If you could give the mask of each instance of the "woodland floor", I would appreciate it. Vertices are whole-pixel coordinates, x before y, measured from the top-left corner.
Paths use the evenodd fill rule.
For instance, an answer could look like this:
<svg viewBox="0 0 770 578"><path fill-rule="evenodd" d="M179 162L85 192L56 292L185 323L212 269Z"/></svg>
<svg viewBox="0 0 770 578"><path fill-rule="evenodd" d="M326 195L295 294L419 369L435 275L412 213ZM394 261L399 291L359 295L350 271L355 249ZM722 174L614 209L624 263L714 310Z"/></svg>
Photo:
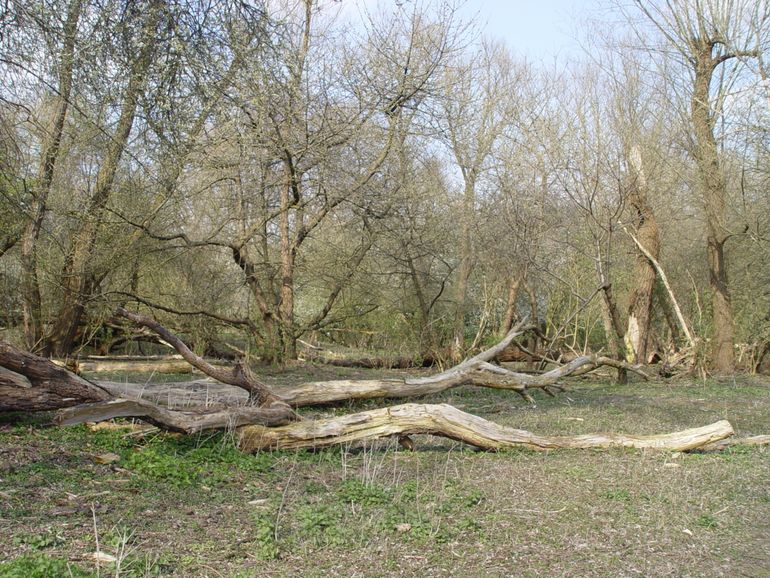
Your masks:
<svg viewBox="0 0 770 578"><path fill-rule="evenodd" d="M91 432L84 427L42 428L40 419L12 415L0 417L0 576L308 576L543 576L725 576L770 577L770 449L738 446L720 453L694 454L630 451L477 452L447 440L416 435L417 452L406 452L394 442L313 452L278 452L247 456L234 449L232 434L185 438L157 433L141 437L121 431ZM747 377L728 382L676 382L617 386L596 379L572 381L567 392L554 399L537 393L537 406L529 406L513 393L460 387L423 400L449 404L498 422L543 434L574 434L594 432L659 433L707 424L722 418L730 420L740 436L770 433L770 379ZM387 375L387 371L358 371L327 367L299 366L265 376L275 386L309 380ZM319 415L380 406L382 401L302 412ZM97 548L118 558L97 568L91 555L96 552ZM118 463L100 464L97 457L109 451L120 456Z"/></svg>

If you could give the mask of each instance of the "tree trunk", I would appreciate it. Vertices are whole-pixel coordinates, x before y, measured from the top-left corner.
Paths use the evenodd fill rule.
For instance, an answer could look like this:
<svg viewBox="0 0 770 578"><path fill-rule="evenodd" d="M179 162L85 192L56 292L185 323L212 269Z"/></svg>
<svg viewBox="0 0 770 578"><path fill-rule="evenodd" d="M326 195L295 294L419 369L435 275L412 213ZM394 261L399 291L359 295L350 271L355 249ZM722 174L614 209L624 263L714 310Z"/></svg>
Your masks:
<svg viewBox="0 0 770 578"><path fill-rule="evenodd" d="M505 312L501 327L501 334L507 334L513 326L517 313L517 300L524 275L509 279L507 300Z"/></svg>
<svg viewBox="0 0 770 578"><path fill-rule="evenodd" d="M291 228L290 213L295 202L299 202L299 186L290 168L291 159L286 159L285 164L285 181L281 190L281 213L279 219L281 266L281 282L279 296L279 305L281 360L293 360L297 358L296 337L294 333L294 275L296 255L296 248ZM292 190L296 196L292 198Z"/></svg>
<svg viewBox="0 0 770 578"><path fill-rule="evenodd" d="M603 286L603 292L602 309L607 337L612 357L619 360L626 359L625 346L624 340L625 332L620 316L616 301L610 284ZM617 374L617 384L623 384L627 383L627 374L624 367L619 367Z"/></svg>
<svg viewBox="0 0 770 578"><path fill-rule="evenodd" d="M524 289L527 293L529 300L529 313L532 323L539 329L531 333L529 337L529 350L536 355L539 355L540 345L540 337L542 334L540 326L540 308L537 299L537 292L534 287L525 281L524 284ZM527 365L528 369L532 370L536 369L537 364L534 358Z"/></svg>
<svg viewBox="0 0 770 578"><path fill-rule="evenodd" d="M213 366L190 350L185 343L174 334L150 317L127 311L122 308L118 308L115 314L145 327L157 333L176 350L189 364L218 381L244 389L249 392L250 399L259 405L267 405L279 400L266 385L256 378L246 364L239 362L231 369Z"/></svg>
<svg viewBox="0 0 770 578"><path fill-rule="evenodd" d="M0 341L0 368L5 368L0 374L0 411L35 411L56 409L86 403L104 401L112 398L109 393L96 385L54 364L47 359L17 349L4 341Z"/></svg>
<svg viewBox="0 0 770 578"><path fill-rule="evenodd" d="M77 363L78 371L85 372L141 372L163 374L177 374L192 373L193 367L180 356L139 356L135 357L129 356L110 357L106 356L90 356L79 359Z"/></svg>
<svg viewBox="0 0 770 578"><path fill-rule="evenodd" d="M243 451L252 452L280 449L320 448L379 438L417 434L432 434L460 441L484 450L496 451L505 449L524 448L535 450L568 449L627 448L687 451L725 439L734 433L730 423L723 420L707 426L666 434L647 436L636 436L617 434L592 434L573 436L540 436L529 432L500 425L461 411L449 405L406 404L327 419L298 422L279 427L247 426L239 430L239 446Z"/></svg>
<svg viewBox="0 0 770 578"><path fill-rule="evenodd" d="M634 371L647 380L647 375L639 368L618 360L594 356L583 356L541 375L534 376L515 372L489 363L504 351L516 337L523 335L528 329L521 324L513 328L503 340L486 350L446 371L431 376L416 378L367 380L344 380L306 383L292 388L278 396L251 374L246 366L240 363L231 370L215 367L193 353L178 337L149 317L119 309L116 313L157 332L189 362L207 375L219 381L246 389L261 405L281 401L296 406L312 405L357 399L405 397L430 394L467 384L513 391L529 401L534 401L529 393L530 389L541 389L547 393L552 394L549 388L560 389L557 382L566 376L585 373L601 366L607 366Z"/></svg>
<svg viewBox="0 0 770 578"><path fill-rule="evenodd" d="M631 363L646 363L648 358L648 349L650 337L652 303L656 277L655 265L639 250L636 259L634 282L629 299L628 320L625 336L626 344L626 359ZM639 241L656 261L660 257L660 236L656 219L648 198L648 185L639 149L634 145L629 152L629 164L633 174L629 198L630 205L636 213L636 234Z"/></svg>
<svg viewBox="0 0 770 578"><path fill-rule="evenodd" d="M146 76L154 53L156 29L163 5L162 0L153 0L143 25L141 50L137 58L133 61L117 127L108 144L106 154L97 174L94 191L79 231L74 236L65 264L62 285L61 307L57 314L51 334L48 338L45 350L47 354L63 356L71 353L76 335L85 309L89 286L92 277L94 250L103 212L111 194L114 178L132 128L140 95L146 84Z"/></svg>
<svg viewBox="0 0 770 578"><path fill-rule="evenodd" d="M702 38L698 43L695 62L695 78L691 106L692 120L695 136L694 156L698 166L699 179L705 205L707 225L707 252L712 298L713 330L713 367L719 374L733 374L735 369L734 340L734 324L724 248L728 235L725 222L727 190L714 133L714 114L711 106L710 89L713 73L719 62L712 57L713 44Z"/></svg>
<svg viewBox="0 0 770 578"><path fill-rule="evenodd" d="M81 0L71 0L64 28L64 41L59 62L59 85L54 100L54 108L50 130L44 137L39 171L32 201L29 209L30 217L21 235L22 291L22 309L25 339L27 348L31 351L36 351L42 336L41 311L41 298L37 267L37 243L48 206L48 199L57 162L72 89L74 55L78 24L81 11Z"/></svg>
<svg viewBox="0 0 770 578"><path fill-rule="evenodd" d="M447 405L426 405L408 404L323 420L292 423L299 418L285 403L273 403L266 407L244 407L202 410L171 410L143 400L113 399L102 389L43 358L21 352L0 340L0 393L0 411L64 408L57 416L56 423L63 425L125 417L138 417L167 430L191 434L206 430L239 427L240 448L251 452L276 448L283 449L316 448L390 436L428 433L455 439L485 450L525 447L531 449L632 447L685 451L716 442L733 434L730 423L724 421L700 428L655 436L628 436L616 434L547 437L495 424ZM84 402L93 402L86 405L70 406ZM756 443L768 443L765 438Z"/></svg>
<svg viewBox="0 0 770 578"><path fill-rule="evenodd" d="M188 434L193 434L208 430L219 429L227 429L252 424L258 424L270 427L284 425L296 420L297 416L287 406L280 404L264 407L242 406L210 410L171 410L145 400L125 399L117 399L65 409L58 413L55 420L58 425L70 425L87 422L98 422L121 417L135 417L156 425L166 430Z"/></svg>
<svg viewBox="0 0 770 578"><path fill-rule="evenodd" d="M418 326L419 338L419 346L420 354L423 359L433 358L435 352L439 345L436 335L431 322L431 313L433 306L442 292L444 287L443 282L439 294L429 302L426 292L425 274L419 269L416 260L411 254L411 248L405 245L404 247L405 253L413 288L418 302L419 316Z"/></svg>
<svg viewBox="0 0 770 578"><path fill-rule="evenodd" d="M460 264L455 295L455 312L453 329L452 352L452 359L459 362L465 351L465 317L467 305L467 299L468 283L473 266L471 234L475 201L475 179L470 175L465 175L465 184L461 219L462 223L459 253Z"/></svg>

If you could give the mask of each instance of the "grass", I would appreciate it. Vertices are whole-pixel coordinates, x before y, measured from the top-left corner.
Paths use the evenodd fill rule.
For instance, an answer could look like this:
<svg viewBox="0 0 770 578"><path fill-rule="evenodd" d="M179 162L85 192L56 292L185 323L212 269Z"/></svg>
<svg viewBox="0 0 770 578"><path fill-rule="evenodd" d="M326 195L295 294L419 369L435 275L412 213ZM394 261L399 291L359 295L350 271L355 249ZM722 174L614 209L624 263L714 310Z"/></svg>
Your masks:
<svg viewBox="0 0 770 578"><path fill-rule="evenodd" d="M481 453L447 440L416 435L417 453L404 452L391 440L314 452L277 452L246 456L236 450L231 433L185 437L157 433L142 438L119 430L93 432L84 427L46 428L44 419L13 415L0 418L0 529L0 576L602 576L770 576L770 455L766 448L739 447L715 454L679 454L622 450ZM505 424L547 434L574 434L604 431L657 434L728 418L741 436L770 432L770 382L746 378L737 383L635 384L623 387L580 380L555 399L540 396L534 408L505 392L463 388L432 396L423 401L447 403ZM283 383L330 378L330 371L295 367L288 370ZM380 405L374 401L308 411L308 415L341 413ZM99 464L94 458L107 452L119 455L117 463ZM98 550L113 557L97 564L92 555ZM280 386L281 375L267 376ZM342 377L362 375L344 370Z"/></svg>

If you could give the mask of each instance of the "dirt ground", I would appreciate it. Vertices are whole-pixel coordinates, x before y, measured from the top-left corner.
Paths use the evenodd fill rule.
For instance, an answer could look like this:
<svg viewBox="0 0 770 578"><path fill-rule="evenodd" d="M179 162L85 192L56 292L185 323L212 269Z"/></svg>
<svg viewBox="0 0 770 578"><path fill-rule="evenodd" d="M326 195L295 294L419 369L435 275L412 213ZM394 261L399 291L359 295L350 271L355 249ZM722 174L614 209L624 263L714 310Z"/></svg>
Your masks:
<svg viewBox="0 0 770 578"><path fill-rule="evenodd" d="M770 450L762 447L737 447L718 453L690 454L650 451L513 451L485 454L443 439L416 435L417 452L404 451L393 440L315 452L271 452L246 457L235 449L233 432L185 438L154 432L45 427L45 416L0 416L0 576L420 576L725 576L770 577ZM617 386L592 380L575 380L557 399L538 395L536 406L527 405L513 393L460 387L421 401L448 403L497 422L544 434L575 434L605 431L644 434L678 430L728 418L740 436L770 433L770 380L750 377L727 382L673 382ZM275 386L306 380L381 375L385 373L301 366L265 376ZM383 401L307 410L308 417L347 412L384 405Z"/></svg>

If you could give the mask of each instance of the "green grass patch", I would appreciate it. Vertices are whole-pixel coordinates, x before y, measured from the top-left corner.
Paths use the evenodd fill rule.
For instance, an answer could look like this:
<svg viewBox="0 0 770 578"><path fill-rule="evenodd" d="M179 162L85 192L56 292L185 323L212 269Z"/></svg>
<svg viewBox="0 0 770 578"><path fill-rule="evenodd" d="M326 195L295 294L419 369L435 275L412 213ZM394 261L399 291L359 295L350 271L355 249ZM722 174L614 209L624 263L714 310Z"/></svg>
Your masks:
<svg viewBox="0 0 770 578"><path fill-rule="evenodd" d="M7 562L0 563L0 575L4 578L56 578L60 577L89 578L96 575L64 560L41 553L36 552L30 554L26 554Z"/></svg>

